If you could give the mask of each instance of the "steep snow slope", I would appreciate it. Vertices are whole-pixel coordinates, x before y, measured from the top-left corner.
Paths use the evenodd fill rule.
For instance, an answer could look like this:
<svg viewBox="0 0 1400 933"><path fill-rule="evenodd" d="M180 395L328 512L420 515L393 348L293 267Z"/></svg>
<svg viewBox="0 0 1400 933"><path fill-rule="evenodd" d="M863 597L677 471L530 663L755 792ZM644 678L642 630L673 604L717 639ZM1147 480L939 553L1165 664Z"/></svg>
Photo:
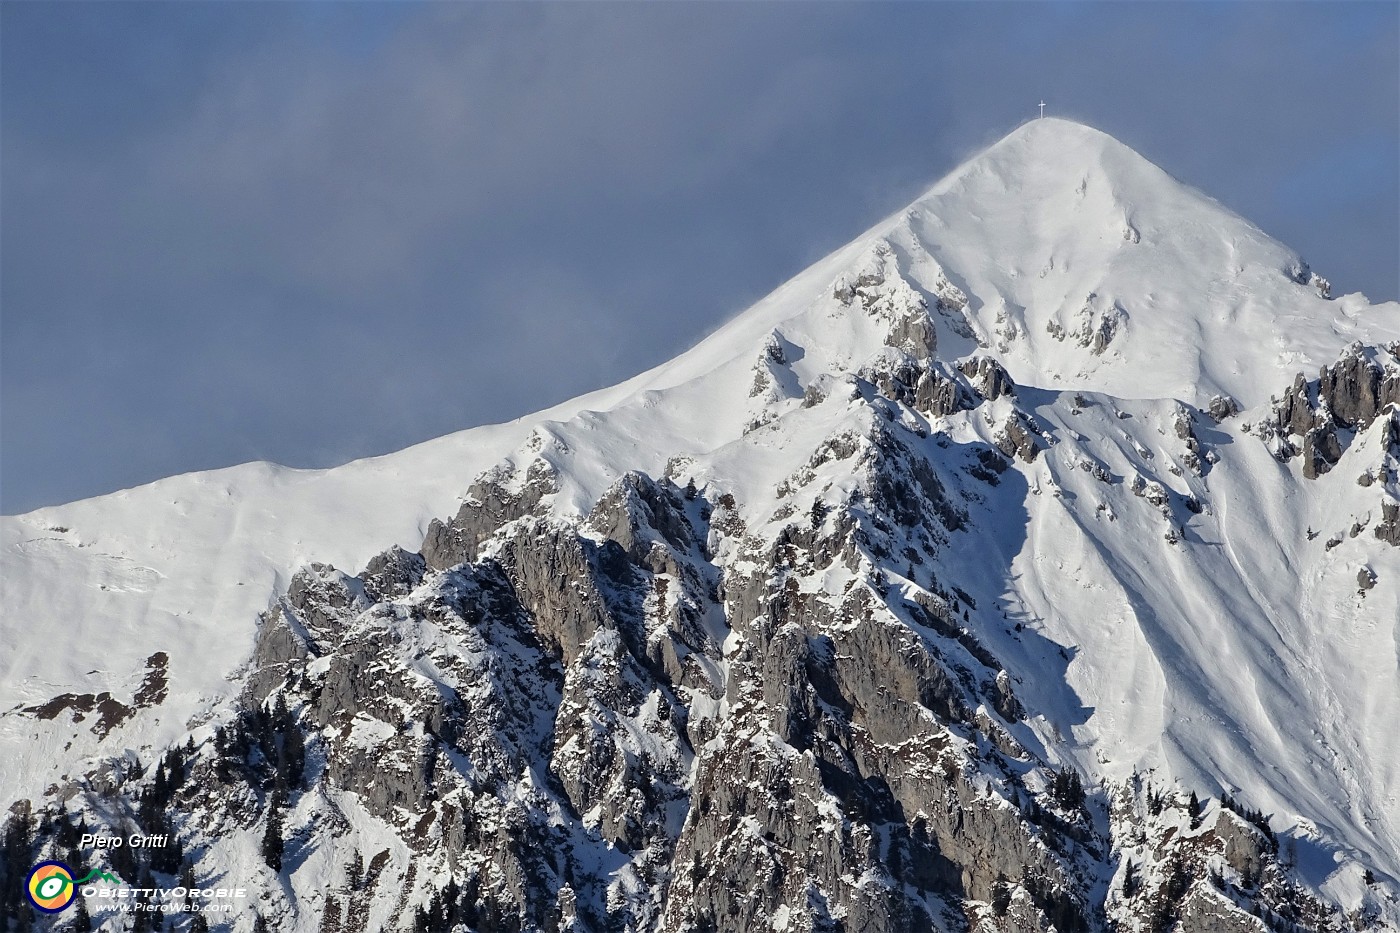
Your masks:
<svg viewBox="0 0 1400 933"><path fill-rule="evenodd" d="M1100 132L1049 118L1029 123L955 171L912 205L804 272L676 360L619 386L510 424L466 431L395 454L326 471L292 471L262 463L173 478L135 490L4 519L0 637L9 645L0 679L0 799L35 796L94 754L161 745L181 735L189 718L215 711L251 650L256 615L302 564L315 559L354 571L391 543L418 549L429 519L449 515L476 475L503 460L502 476L541 458L559 474L558 515L581 517L626 469L729 490L755 525L782 521L781 487L834 432L866 430L859 407L842 408L915 349L950 362L976 354L1000 359L1021 389L1018 399L1052 447L1032 462L1016 462L1025 497L991 496L939 559L979 604L1003 606L1007 628L980 634L1023 675L1018 691L1036 716L1017 738L1108 777L1150 767L1199 789L1230 788L1320 838L1308 868L1320 882L1336 845L1400 879L1400 758L1388 740L1400 710L1400 550L1348 526L1378 511L1382 487L1357 487L1355 477L1383 456L1373 438L1354 441L1333 473L1309 482L1242 427L1268 418L1269 401L1301 371L1310 375L1354 341L1380 345L1400 338L1400 304L1371 305L1360 295L1331 300L1297 255ZM65 694L110 693L132 707L156 651L169 654L168 695L98 738L92 722L23 712ZM1194 470L1176 426L1180 401L1203 409L1220 393L1247 409L1219 426L1187 413L1217 462ZM1011 412L1005 400L932 419L932 429L956 440L997 440ZM1015 637L1012 622L1042 633L1070 659L1044 656ZM1378 586L1359 596L1356 572L1365 565L1377 572ZM890 418L915 418L891 403Z"/></svg>

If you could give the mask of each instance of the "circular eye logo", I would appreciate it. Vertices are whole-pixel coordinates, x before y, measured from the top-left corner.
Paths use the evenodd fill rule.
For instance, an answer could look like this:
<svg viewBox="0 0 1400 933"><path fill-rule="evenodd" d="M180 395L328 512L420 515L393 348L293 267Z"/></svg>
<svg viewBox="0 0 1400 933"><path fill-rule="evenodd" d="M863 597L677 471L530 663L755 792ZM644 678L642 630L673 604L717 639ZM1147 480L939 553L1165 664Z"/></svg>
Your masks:
<svg viewBox="0 0 1400 933"><path fill-rule="evenodd" d="M30 872L26 887L27 894L33 905L41 911L49 913L57 913L68 907L73 901L76 891L71 869L64 863L53 861L39 863Z"/></svg>

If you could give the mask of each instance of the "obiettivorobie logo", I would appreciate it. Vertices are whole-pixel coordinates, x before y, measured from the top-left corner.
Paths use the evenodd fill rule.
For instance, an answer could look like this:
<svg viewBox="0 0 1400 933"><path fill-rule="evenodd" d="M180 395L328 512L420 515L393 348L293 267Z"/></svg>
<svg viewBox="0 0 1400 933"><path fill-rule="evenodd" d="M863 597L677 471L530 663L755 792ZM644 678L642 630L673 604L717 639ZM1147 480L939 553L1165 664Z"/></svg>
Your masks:
<svg viewBox="0 0 1400 933"><path fill-rule="evenodd" d="M192 913L231 913L236 908L228 901L248 898L247 889L242 887L227 888L219 887L129 888L115 875L104 869L94 869L80 878L75 878L72 870L67 864L57 861L46 861L33 866L25 884L26 894L34 907L45 913L56 914L70 907L79 894L85 899L96 899L101 909L128 912Z"/></svg>
<svg viewBox="0 0 1400 933"><path fill-rule="evenodd" d="M26 892L31 902L38 910L48 913L59 913L71 905L76 895L78 886L96 879L120 885L120 879L105 870L94 869L80 879L75 879L71 868L63 862L47 861L34 866L27 879Z"/></svg>

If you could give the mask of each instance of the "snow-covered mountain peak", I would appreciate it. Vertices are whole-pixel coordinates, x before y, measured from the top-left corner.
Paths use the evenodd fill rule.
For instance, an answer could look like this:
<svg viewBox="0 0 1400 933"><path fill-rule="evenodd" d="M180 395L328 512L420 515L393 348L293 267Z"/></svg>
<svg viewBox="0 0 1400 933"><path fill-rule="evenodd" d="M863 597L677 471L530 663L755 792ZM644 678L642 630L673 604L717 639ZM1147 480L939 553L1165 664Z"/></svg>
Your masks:
<svg viewBox="0 0 1400 933"><path fill-rule="evenodd" d="M413 707L457 724L435 736L403 731L396 710L373 707L343 731L317 732L345 711L306 692L338 663L402 672L401 702L473 691L469 771L501 752L548 757L580 814L579 839L602 828L632 848L654 831L656 864L709 839L735 760L717 736L753 737L752 770L796 767L797 784L838 788L841 806L818 794L817 817L873 811L841 788L846 765L793 751L815 735L793 710L827 722L825 748L854 723L884 749L867 760L903 796L912 835L957 839L937 775L992 820L969 839L1031 839L1077 825L1064 839L1088 839L1088 813L1044 821L1045 766L1075 766L1094 779L1235 796L1303 844L1302 870L1339 902L1374 907L1364 877L1398 878L1400 761L1385 752L1399 711L1393 619L1400 618L1400 370L1400 305L1334 298L1296 254L1104 133L1066 120L1031 121L959 167L913 203L807 269L680 356L630 380L508 424L474 428L394 454L313 472L258 463L177 478L0 522L0 634L10 665L0 675L0 749L0 801L69 794L127 748L146 758L226 720L233 698L283 693L290 711L320 709L309 739L345 753L326 786L388 813L384 787L355 763L394 741L456 742L461 711ZM633 779L576 753L598 745L581 710L593 707L630 736L616 759L657 763L666 801L695 801L694 816L601 817ZM1102 903L1112 864L1085 848L1073 872L1029 841L1006 868L1049 911L1043 870ZM505 657L504 670L531 672L520 736L483 726L509 699L483 674ZM969 855L964 895L995 902L996 869ZM1151 848L1134 827L1167 825L1121 813L1128 864ZM965 751L906 770L896 745L936 750L949 742ZM678 866L676 904L697 901L703 873ZM1259 856L1234 867L1242 891L1259 883ZM399 870L412 863L398 830L385 830ZM405 797L421 810L439 790L425 783ZM371 683L346 673L336 690L375 692ZM286 928L322 928L306 909ZM597 693L611 670L628 689ZM648 694L631 713L607 704Z"/></svg>
<svg viewBox="0 0 1400 933"><path fill-rule="evenodd" d="M1260 404L1300 372L1314 373L1350 342L1385 343L1400 338L1394 304L1373 306L1361 294L1332 299L1329 286L1298 254L1105 133L1071 121L1047 118L1030 121L956 168L911 204L800 274L687 353L628 385L646 392L712 376L732 363L747 370L774 340L787 341L791 380L783 392L795 398L814 381L857 371L868 356L886 345L912 350L925 343L945 360L990 353L1005 366L1017 383L1056 390L1091 391L1127 398L1175 398L1204 409L1216 395L1233 397L1246 409ZM928 334L911 335L901 315L916 315L921 305L934 323ZM751 389L747 375L736 379L735 391Z"/></svg>
<svg viewBox="0 0 1400 933"><path fill-rule="evenodd" d="M970 299L967 312L980 339L996 349L1017 381L1046 387L1086 389L1127 397L1174 397L1201 405L1217 394L1232 395L1249 407L1268 396L1264 387L1327 363L1350 337L1372 343L1395 334L1395 320L1378 321L1360 295L1330 302L1328 282L1313 274L1301 257L1209 197L1184 184L1112 137L1080 124L1048 118L1027 123L938 182L895 222L893 238L916 258L925 252Z"/></svg>
<svg viewBox="0 0 1400 933"><path fill-rule="evenodd" d="M1062 118L1042 118L1027 121L990 146L970 158L931 187L925 196L936 196L968 183L972 176L994 176L1005 187L1031 190L1044 180L1037 172L1056 183L1077 172L1081 177L1094 174L1110 175L1153 167L1150 162L1110 135L1087 125Z"/></svg>

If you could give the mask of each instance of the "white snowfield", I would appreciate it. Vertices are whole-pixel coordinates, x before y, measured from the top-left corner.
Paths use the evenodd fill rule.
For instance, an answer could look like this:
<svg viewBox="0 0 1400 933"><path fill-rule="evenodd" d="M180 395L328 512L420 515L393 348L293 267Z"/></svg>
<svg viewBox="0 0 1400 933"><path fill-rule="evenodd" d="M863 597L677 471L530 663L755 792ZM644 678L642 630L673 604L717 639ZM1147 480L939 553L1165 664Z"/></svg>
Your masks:
<svg viewBox="0 0 1400 933"><path fill-rule="evenodd" d="M926 301L943 361L978 355L999 359L1019 387L1017 402L1059 441L1031 463L1015 462L1021 495L991 494L937 561L950 581L974 596L981 612L1022 622L1065 650L1042 657L1000 627L979 635L1021 680L1014 688L1034 716L1026 740L1101 777L1123 778L1136 768L1208 795L1229 789L1298 838L1301 868L1338 900L1355 902L1363 863L1393 885L1400 882L1400 553L1373 534L1383 497L1400 498L1394 480L1359 486L1356 477L1382 462L1381 420L1351 441L1335 470L1305 481L1299 460L1281 464L1252 431L1299 371L1312 378L1353 342L1384 346L1400 339L1400 303L1373 304L1360 294L1331 299L1295 253L1103 133L1062 119L1030 121L957 169L914 203L790 281L679 358L627 382L518 421L460 432L394 454L313 472L260 463L169 478L137 489L3 519L0 611L0 804L37 795L94 765L94 756L157 749L221 710L251 652L257 615L302 564L315 560L353 572L393 543L417 551L429 520L452 515L475 476L505 459L520 467L539 456L557 468L565 485L555 507L579 515L625 470L694 478L707 492L730 491L754 525L774 514L780 485L833 433L862 426L849 377L884 354L890 320L841 296L872 281L893 304ZM169 653L169 696L98 741L91 724L23 712L59 695L107 692L128 703L154 651ZM1198 477L1173 426L1180 403L1204 409L1218 393L1234 397L1244 411L1218 425L1196 419L1203 446L1219 458ZM1010 404L1005 399L934 422L956 440L991 439ZM1196 497L1202 513L1169 520L1152 501L1155 482L1168 495ZM1357 573L1371 568L1378 582L1362 596Z"/></svg>

